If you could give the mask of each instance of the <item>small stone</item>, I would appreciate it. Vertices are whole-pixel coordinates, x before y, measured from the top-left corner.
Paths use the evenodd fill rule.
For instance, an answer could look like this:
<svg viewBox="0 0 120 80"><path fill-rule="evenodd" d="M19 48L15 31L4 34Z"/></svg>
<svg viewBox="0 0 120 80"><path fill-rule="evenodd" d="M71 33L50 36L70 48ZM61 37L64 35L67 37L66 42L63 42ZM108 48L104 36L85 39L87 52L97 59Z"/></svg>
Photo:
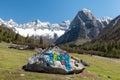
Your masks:
<svg viewBox="0 0 120 80"><path fill-rule="evenodd" d="M20 74L20 76L25 76L25 74Z"/></svg>

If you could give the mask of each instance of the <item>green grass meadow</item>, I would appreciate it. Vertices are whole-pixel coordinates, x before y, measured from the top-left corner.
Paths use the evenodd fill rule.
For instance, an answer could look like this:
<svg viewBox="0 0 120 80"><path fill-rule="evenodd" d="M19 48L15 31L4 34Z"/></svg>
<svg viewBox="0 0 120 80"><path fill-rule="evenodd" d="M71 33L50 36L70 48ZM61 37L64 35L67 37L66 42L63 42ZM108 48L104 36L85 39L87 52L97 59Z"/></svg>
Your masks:
<svg viewBox="0 0 120 80"><path fill-rule="evenodd" d="M65 75L57 74L40 73L36 72L27 72L23 70L22 71L22 66L26 64L29 57L30 57L37 52L33 51L23 50L10 49L8 48L9 44L7 43L2 42L1 44L0 42L0 80L120 80L120 62L115 62L107 60L94 57L88 55L72 54L74 53L69 54L85 61L90 64L90 66L85 68L85 69L82 73L78 74ZM118 60L120 60L119 58Z"/></svg>

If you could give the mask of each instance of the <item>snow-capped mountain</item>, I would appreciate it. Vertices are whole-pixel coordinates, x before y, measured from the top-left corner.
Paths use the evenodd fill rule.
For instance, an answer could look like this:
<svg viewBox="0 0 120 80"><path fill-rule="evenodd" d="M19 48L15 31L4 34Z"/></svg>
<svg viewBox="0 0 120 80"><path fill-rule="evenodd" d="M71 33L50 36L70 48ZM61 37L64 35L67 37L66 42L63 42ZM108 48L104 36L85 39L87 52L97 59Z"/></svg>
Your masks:
<svg viewBox="0 0 120 80"><path fill-rule="evenodd" d="M55 23L57 24L52 24L48 22L42 22L39 20L32 21L27 23L22 24L18 24L11 19L9 21L5 21L1 19L0 20L0 25L4 24L5 25L9 28L13 29L13 32L14 30L17 34L18 33L23 36L28 36L26 35L33 36L31 35L38 36L44 36L45 37L46 36L50 38L54 39L54 35L56 34L59 38L62 34L64 34L65 31L69 28L70 22L71 21L63 21L63 22L59 24Z"/></svg>
<svg viewBox="0 0 120 80"><path fill-rule="evenodd" d="M0 17L0 24L1 26L4 22L5 23Z"/></svg>
<svg viewBox="0 0 120 80"><path fill-rule="evenodd" d="M14 29L12 30L16 32L17 33L18 33L23 36L27 36L27 35L31 36L35 35L33 36L42 36L47 38L57 40L55 39L60 38L56 41L59 43L64 43L72 41L78 39L90 39L90 40L94 38L99 34L101 30L107 26L111 20L112 19L108 17L104 17L100 19L97 19L92 13L89 9L84 9L80 11L79 11L75 17L70 23L69 19L68 21L64 21L58 24L59 23L52 24L48 22L42 22L39 20L32 21L27 23L21 24L16 23L16 22L11 19L9 21L5 21L0 18L0 25L4 24L5 25L9 28Z"/></svg>
<svg viewBox="0 0 120 80"><path fill-rule="evenodd" d="M113 19L107 16L104 17L100 19L98 19L103 25L103 27L107 26L110 22L110 21Z"/></svg>
<svg viewBox="0 0 120 80"><path fill-rule="evenodd" d="M98 41L105 42L116 41L116 42L120 40L120 15L119 15L111 21L107 27L106 27L101 31L99 35L94 41Z"/></svg>
<svg viewBox="0 0 120 80"><path fill-rule="evenodd" d="M80 11L79 11L73 20L71 21L69 29L60 37L57 39L55 43L58 44L62 44L74 41L84 40L88 41L86 40L91 40L95 38L96 38L103 28L107 26L111 20L109 19L111 18L106 17L101 19L97 19L92 13L89 9L84 9Z"/></svg>

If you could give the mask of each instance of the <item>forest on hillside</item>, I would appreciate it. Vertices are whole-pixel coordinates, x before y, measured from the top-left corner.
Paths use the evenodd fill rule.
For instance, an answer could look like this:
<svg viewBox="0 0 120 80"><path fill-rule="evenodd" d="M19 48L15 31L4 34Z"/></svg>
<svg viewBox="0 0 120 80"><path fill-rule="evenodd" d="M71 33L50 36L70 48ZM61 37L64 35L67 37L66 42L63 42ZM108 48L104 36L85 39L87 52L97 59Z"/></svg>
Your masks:
<svg viewBox="0 0 120 80"><path fill-rule="evenodd" d="M33 43L34 41L34 40L28 37L24 37L20 35L19 34L14 32L13 30L8 28L3 25L1 25L0 28L0 41L8 42L8 43L12 42L17 43Z"/></svg>
<svg viewBox="0 0 120 80"><path fill-rule="evenodd" d="M120 40L118 41L116 41L112 40L107 42L97 41L93 43L90 42L83 45L78 45L78 46L74 44L71 44L59 45L61 48L66 50L70 52L82 54L84 54L97 55L107 57L120 58Z"/></svg>
<svg viewBox="0 0 120 80"><path fill-rule="evenodd" d="M0 42L4 41L4 42L17 44L24 45L29 45L33 47L39 47L44 48L48 46L48 44L44 41L42 37L39 38L39 40L35 40L34 38L29 36L29 35L26 37L22 37L24 36L19 35L19 33L15 33L12 29L5 27L7 26L1 25L0 28Z"/></svg>

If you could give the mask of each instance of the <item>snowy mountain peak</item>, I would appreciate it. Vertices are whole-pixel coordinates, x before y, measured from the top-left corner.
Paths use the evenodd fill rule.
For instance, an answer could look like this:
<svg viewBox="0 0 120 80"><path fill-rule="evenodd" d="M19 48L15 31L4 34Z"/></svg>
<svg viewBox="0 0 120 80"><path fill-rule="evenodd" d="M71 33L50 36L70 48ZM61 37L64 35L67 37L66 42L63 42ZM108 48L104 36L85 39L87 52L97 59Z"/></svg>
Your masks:
<svg viewBox="0 0 120 80"><path fill-rule="evenodd" d="M107 16L106 16L101 19L106 19L111 20L113 19Z"/></svg>
<svg viewBox="0 0 120 80"><path fill-rule="evenodd" d="M0 17L0 24L1 26L3 22L4 24L4 22Z"/></svg>
<svg viewBox="0 0 120 80"><path fill-rule="evenodd" d="M64 27L68 29L71 22L72 21L67 20L65 21L64 21L61 23L59 25Z"/></svg>
<svg viewBox="0 0 120 80"><path fill-rule="evenodd" d="M16 21L15 23L13 19L9 19L11 20L7 21L7 23L15 25L13 24L17 24Z"/></svg>
<svg viewBox="0 0 120 80"><path fill-rule="evenodd" d="M38 19L32 22L40 23L42 22Z"/></svg>
<svg viewBox="0 0 120 80"><path fill-rule="evenodd" d="M85 8L84 9L78 12L78 13L74 19L74 21L78 21L77 19L79 19L80 22L83 23L84 26L84 22L92 20L96 20L96 18L92 13L91 11ZM77 20L75 20L75 19L76 19Z"/></svg>
<svg viewBox="0 0 120 80"><path fill-rule="evenodd" d="M89 13L87 12L91 13L91 10L87 9L88 8L83 8L82 11L86 13L86 12Z"/></svg>
<svg viewBox="0 0 120 80"><path fill-rule="evenodd" d="M98 18L99 21L106 21L111 20L113 19L107 16L101 18L100 19Z"/></svg>
<svg viewBox="0 0 120 80"><path fill-rule="evenodd" d="M113 18L111 18L107 16L103 17L99 19L98 20L105 25L108 25L112 19Z"/></svg>
<svg viewBox="0 0 120 80"><path fill-rule="evenodd" d="M13 19L11 19L7 22L14 22Z"/></svg>
<svg viewBox="0 0 120 80"><path fill-rule="evenodd" d="M67 21L63 21L63 23L68 23L69 25L71 21L69 20L65 20Z"/></svg>
<svg viewBox="0 0 120 80"><path fill-rule="evenodd" d="M102 18L101 17L101 21L106 21L111 20L113 19L107 16L106 16Z"/></svg>
<svg viewBox="0 0 120 80"><path fill-rule="evenodd" d="M1 19L0 17L0 22L5 22Z"/></svg>

